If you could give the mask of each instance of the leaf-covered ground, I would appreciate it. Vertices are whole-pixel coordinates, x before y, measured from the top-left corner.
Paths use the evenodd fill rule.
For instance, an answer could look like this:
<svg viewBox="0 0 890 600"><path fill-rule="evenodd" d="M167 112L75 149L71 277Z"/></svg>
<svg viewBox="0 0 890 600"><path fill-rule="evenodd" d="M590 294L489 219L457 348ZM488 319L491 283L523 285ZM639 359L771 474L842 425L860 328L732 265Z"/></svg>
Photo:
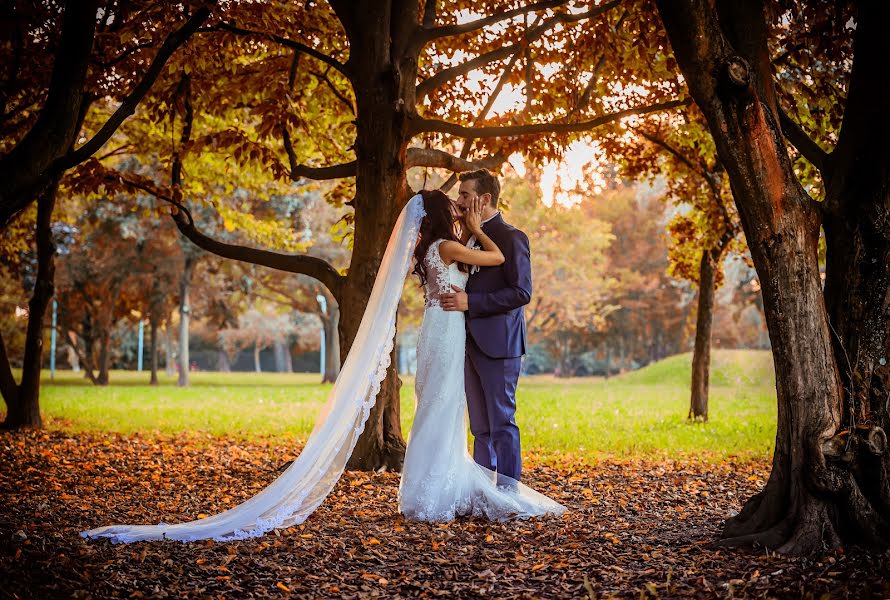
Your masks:
<svg viewBox="0 0 890 600"><path fill-rule="evenodd" d="M764 484L767 464L700 464L692 462L541 463L526 455L526 482L570 507L564 518L500 524L468 519L441 526L407 522L397 514L398 474L347 473L321 508L301 526L254 540L231 543L182 544L175 542L122 545L80 539L80 530L106 524L187 520L234 505L264 487L299 449L261 440L250 442L195 436L130 436L55 432L0 433L0 597L47 598L168 597L457 597L550 598L624 596L643 597L797 597L803 595L859 598L890 595L888 554L832 551L821 557L800 559L778 556L759 550L728 550L709 547L725 517Z"/></svg>

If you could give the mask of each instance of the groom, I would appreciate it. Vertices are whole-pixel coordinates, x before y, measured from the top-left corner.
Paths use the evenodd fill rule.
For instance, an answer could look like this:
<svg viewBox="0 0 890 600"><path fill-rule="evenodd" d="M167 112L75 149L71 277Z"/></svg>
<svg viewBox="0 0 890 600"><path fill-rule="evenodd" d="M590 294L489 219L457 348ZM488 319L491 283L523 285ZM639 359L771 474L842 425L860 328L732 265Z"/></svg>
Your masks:
<svg viewBox="0 0 890 600"><path fill-rule="evenodd" d="M515 393L526 342L526 330L523 306L529 303L532 291L529 239L526 234L505 222L498 208L500 185L496 177L486 169L461 174L457 204L466 211L477 197L482 202L482 229L497 245L505 256L505 263L499 266L481 267L470 275L465 291L454 285L455 293L442 295L442 306L445 310L466 311L468 329L465 368L465 384L471 431L474 437L474 460L484 467L518 481L521 474L520 434L515 419L516 402ZM511 486L512 482L499 478L499 484ZM468 245L476 241L471 236Z"/></svg>

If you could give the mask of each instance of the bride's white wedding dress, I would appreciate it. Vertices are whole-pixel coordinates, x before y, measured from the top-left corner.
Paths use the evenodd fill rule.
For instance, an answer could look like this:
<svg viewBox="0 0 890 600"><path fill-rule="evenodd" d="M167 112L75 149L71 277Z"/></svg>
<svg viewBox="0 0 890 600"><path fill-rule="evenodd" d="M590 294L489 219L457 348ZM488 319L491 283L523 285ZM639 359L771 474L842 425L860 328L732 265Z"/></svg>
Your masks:
<svg viewBox="0 0 890 600"><path fill-rule="evenodd" d="M441 294L450 292L452 284L464 288L468 278L454 262L446 266L438 252L442 239L430 245L424 260L427 274L424 290L426 302L417 349L416 395L417 406L405 457L399 493L399 509L409 519L425 521L449 521L463 515L481 516L493 520L534 517L549 514L559 515L566 510L563 506L520 483L501 477L500 487L495 473L475 463L468 451L464 373L466 332L464 312L442 310L440 303Z"/></svg>
<svg viewBox="0 0 890 600"><path fill-rule="evenodd" d="M326 403L301 453L277 479L247 501L207 518L174 524L140 525L112 525L81 532L85 538L107 538L119 544L148 540L175 540L185 542L209 539L227 541L258 537L273 529L290 527L303 522L323 502L340 477L361 434L389 365L394 339L396 314L406 275L410 268L424 212L422 195L416 195L406 204L396 223L388 243L356 337ZM425 382L409 452L410 464L406 464L406 508L422 519L471 512L498 518L560 512L563 507L521 486L514 499L490 486L482 485L483 475L455 457L466 457L466 428L462 429L464 330L462 313L453 313L449 317L440 309L435 317L444 327L426 326L421 350L425 372L417 378ZM424 424L434 425L440 417L452 419L440 432L429 432ZM451 432L449 441L435 437L446 430ZM441 478L424 477L424 471L441 474ZM435 364L438 354L447 364ZM442 342L449 346L447 353L440 350ZM452 452L452 459L443 461Z"/></svg>

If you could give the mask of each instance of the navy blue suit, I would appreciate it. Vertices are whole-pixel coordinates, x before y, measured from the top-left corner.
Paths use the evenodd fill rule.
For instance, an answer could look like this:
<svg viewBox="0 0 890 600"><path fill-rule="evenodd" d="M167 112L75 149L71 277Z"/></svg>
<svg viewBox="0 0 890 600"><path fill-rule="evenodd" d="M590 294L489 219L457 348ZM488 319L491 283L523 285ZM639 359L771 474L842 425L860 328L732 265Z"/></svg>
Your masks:
<svg viewBox="0 0 890 600"><path fill-rule="evenodd" d="M499 213L482 226L483 230L497 245L505 256L505 263L499 266L483 267L469 277L466 289L468 296L467 327L468 331L465 370L465 384L471 428L474 438L474 460L481 465L516 480L520 480L521 470L520 434L515 419L516 402L515 394L522 358L526 349L526 328L523 308L531 299L532 289L529 239L523 232L508 224Z"/></svg>

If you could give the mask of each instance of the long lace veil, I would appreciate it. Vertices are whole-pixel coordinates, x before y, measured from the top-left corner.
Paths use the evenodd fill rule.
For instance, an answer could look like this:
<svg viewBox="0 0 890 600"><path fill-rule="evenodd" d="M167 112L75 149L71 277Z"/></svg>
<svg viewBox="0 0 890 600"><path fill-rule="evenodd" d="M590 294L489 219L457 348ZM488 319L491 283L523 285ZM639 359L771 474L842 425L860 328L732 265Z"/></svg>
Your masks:
<svg viewBox="0 0 890 600"><path fill-rule="evenodd" d="M89 538L104 537L121 543L166 539L185 541L209 539L228 541L260 536L272 529L300 524L322 503L340 477L363 429L389 364L394 339L396 312L419 232L420 223L425 213L422 198L420 194L411 198L401 212L390 238L356 337L322 412L301 454L278 478L256 495L239 505L211 517L173 525L113 525L82 532L81 536Z"/></svg>

